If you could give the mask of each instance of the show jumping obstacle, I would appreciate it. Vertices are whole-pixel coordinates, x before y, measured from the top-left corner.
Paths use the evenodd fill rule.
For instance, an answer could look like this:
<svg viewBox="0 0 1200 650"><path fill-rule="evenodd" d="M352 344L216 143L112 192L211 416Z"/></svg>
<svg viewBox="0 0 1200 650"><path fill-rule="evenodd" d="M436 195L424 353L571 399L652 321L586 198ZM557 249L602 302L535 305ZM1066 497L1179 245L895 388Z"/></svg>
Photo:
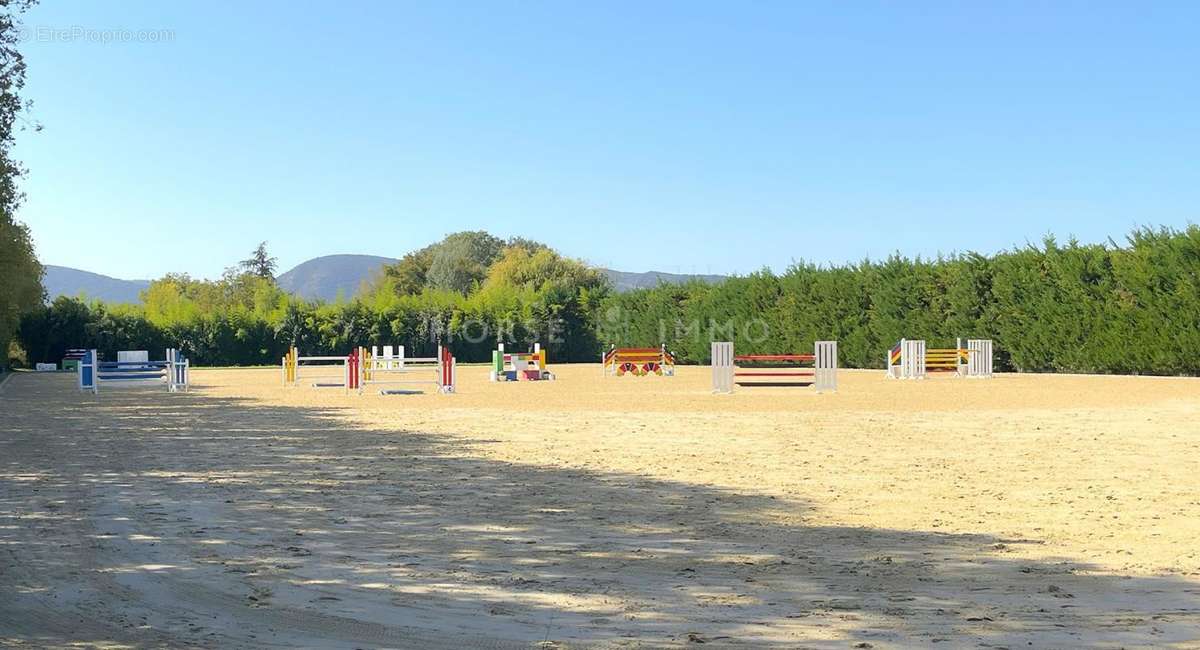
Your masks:
<svg viewBox="0 0 1200 650"><path fill-rule="evenodd" d="M776 354L734 355L733 342L713 342L711 352L713 393L732 393L734 385L746 387L775 387L812 386L816 392L837 391L837 341L816 341L813 354Z"/></svg>
<svg viewBox="0 0 1200 650"><path fill-rule="evenodd" d="M547 359L546 352L535 342L533 352L505 352L503 343L498 343L498 349L493 351L492 360L492 369L490 373L490 381L523 381L552 380L556 377L547 370Z"/></svg>
<svg viewBox="0 0 1200 650"><path fill-rule="evenodd" d="M99 361L96 349L86 350L78 364L77 371L80 391L89 391L97 395L101 384L109 384L117 386L164 384L169 392L187 391L189 384L189 374L190 362L174 348L168 348L163 361L150 361L146 351L118 351L118 361L112 362Z"/></svg>
<svg viewBox="0 0 1200 650"><path fill-rule="evenodd" d="M968 339L964 349L961 338L956 341L956 348L927 348L924 340L913 340L903 339L890 349L886 356L887 378L921 379L931 372L953 372L957 377L992 378L993 366L992 339Z"/></svg>
<svg viewBox="0 0 1200 650"><path fill-rule="evenodd" d="M301 380L316 380L311 385L315 388L342 388L347 391L362 391L367 385L400 384L433 384L442 393L455 392L456 361L447 348L439 346L437 357L405 357L403 345L398 348L398 354L392 353L392 346L384 346L384 355L378 357L373 353L377 348L356 347L348 356L300 356L296 347L291 347L282 360L283 385L288 386L298 386ZM433 370L433 377L414 378L418 372ZM408 391L382 389L380 394L400 394ZM308 374L306 370L325 373L316 375Z"/></svg>
<svg viewBox="0 0 1200 650"><path fill-rule="evenodd" d="M662 376L673 376L675 369L675 357L667 351L664 344L659 348L616 348L615 345L602 355L602 364L604 376L631 374L635 376L645 376L651 374Z"/></svg>
<svg viewBox="0 0 1200 650"><path fill-rule="evenodd" d="M404 346L399 346L397 355L392 354L392 346L384 346L384 356L376 356L374 345L369 352L365 347L355 348L347 362L359 371L353 373L350 389L360 391L370 385L433 384L439 393L454 393L456 385L456 360L447 348L439 345L436 357L404 357ZM405 394L411 391L395 389L380 389L380 395ZM418 373L433 371L433 377L418 378Z"/></svg>
<svg viewBox="0 0 1200 650"><path fill-rule="evenodd" d="M298 348L292 346L282 359L282 375L283 385L294 387L299 385L301 380L312 381L312 388L341 388L349 390L352 380L352 376L357 375L357 368L351 369L350 356L300 356Z"/></svg>

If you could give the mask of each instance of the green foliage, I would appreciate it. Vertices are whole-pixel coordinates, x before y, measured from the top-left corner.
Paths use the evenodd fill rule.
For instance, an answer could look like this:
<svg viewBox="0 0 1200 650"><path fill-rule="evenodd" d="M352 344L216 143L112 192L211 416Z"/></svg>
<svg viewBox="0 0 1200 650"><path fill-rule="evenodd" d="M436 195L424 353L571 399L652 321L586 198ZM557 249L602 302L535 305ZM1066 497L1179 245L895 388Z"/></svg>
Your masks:
<svg viewBox="0 0 1200 650"><path fill-rule="evenodd" d="M382 278L373 286L368 287L367 292L386 291L401 296L418 294L428 289L451 291L467 296L480 286L489 276L495 263L512 251L522 251L530 255L545 252L558 257L545 244L522 238L515 238L505 241L482 231L467 231L448 235L442 241L406 255L398 263L384 267Z"/></svg>
<svg viewBox="0 0 1200 650"><path fill-rule="evenodd" d="M498 340L520 350L540 341L554 361L595 361L606 345L668 346L684 363L707 363L711 340L733 340L739 352L810 352L814 340L837 339L842 364L851 367L882 367L885 351L901 337L926 339L933 346L952 345L956 338L993 338L998 368L1025 371L1173 374L1200 373L1200 226L1182 231L1142 229L1132 233L1124 245L1061 245L1053 240L988 257L973 254L928 260L899 257L829 268L798 262L779 276L766 270L713 285L698 281L614 294L602 273L533 242L513 240L491 253L486 272L470 271L470 288L441 287L426 278L425 262L437 256L437 245L407 256L359 297L329 304L307 302L281 292L271 280L249 273L229 274L214 283L172 274L154 282L143 292L143 305L106 305L65 298L32 311L21 322L18 338L30 361L58 361L67 347L97 347L108 356L120 349L180 347L198 364L275 364L291 344L308 354L343 354L356 345L403 344L412 355L431 356L439 344L449 345L461 362L486 361ZM468 233L445 250L466 251L458 268L468 268L490 241Z"/></svg>
<svg viewBox="0 0 1200 650"><path fill-rule="evenodd" d="M267 242L263 241L256 248L247 259L241 261L238 265L242 272L252 275L258 278L273 281L275 272L277 265L277 258L271 257L267 251Z"/></svg>
<svg viewBox="0 0 1200 650"><path fill-rule="evenodd" d="M474 231L451 234L435 246L427 276L427 281L432 288L459 292L465 295L485 278L492 263L500 253L503 247L503 241L485 232Z"/></svg>
<svg viewBox="0 0 1200 650"><path fill-rule="evenodd" d="M25 225L12 219L9 211L0 206L0 352L0 369L7 366L9 345L23 315L37 308L42 303L44 294L41 282L43 270L34 253L29 231Z"/></svg>
<svg viewBox="0 0 1200 650"><path fill-rule="evenodd" d="M405 255L398 263L384 267L380 290L398 295L412 295L420 293L428 284L427 276L434 255L430 247ZM367 287L370 292L374 287Z"/></svg>
<svg viewBox="0 0 1200 650"><path fill-rule="evenodd" d="M60 296L49 306L41 306L27 313L21 320L17 336L28 357L37 361L50 361L59 362L68 348L84 347L86 342L91 342L89 326L92 322L92 312L88 305L79 299Z"/></svg>
<svg viewBox="0 0 1200 650"><path fill-rule="evenodd" d="M827 269L798 263L779 276L766 271L712 285L664 286L611 296L601 305L598 329L601 341L624 346L665 344L686 362L707 363L711 340L733 340L738 351L757 353L810 351L814 340L838 339L841 364L852 367L882 367L885 350L901 338L923 338L934 346L952 345L957 338L993 338L999 368L1035 372L1190 374L1200 373L1200 228L1192 225L1183 231L1142 229L1131 234L1126 245L1060 245L1050 238L1041 245L1004 252L989 258L974 253L930 261L897 257Z"/></svg>
<svg viewBox="0 0 1200 650"><path fill-rule="evenodd" d="M109 359L120 349L159 349L175 345L199 365L274 364L294 344L306 354L327 355L344 354L357 345L403 344L412 356L433 356L439 344L450 346L460 361L487 361L498 340L520 347L539 342L559 361L592 359L598 347L593 320L595 307L609 289L603 274L578 262L560 257L545 246L524 242L498 249L482 276L473 270L470 294L426 284L401 293L395 290L396 277L384 279L355 299L327 304L308 302L286 294L270 279L251 272L229 272L213 283L174 273L153 282L142 292L142 305L108 305L63 298L26 316L19 335L32 360L57 362L68 348L95 347ZM456 248L474 255L487 240L472 236L454 239ZM407 257L395 266L410 268L431 249Z"/></svg>
<svg viewBox="0 0 1200 650"><path fill-rule="evenodd" d="M26 79L26 64L17 46L20 41L21 26L17 16L33 3L26 1L4 3L0 8L0 86L0 370L8 365L8 353L14 331L18 328L20 316L40 306L44 295L41 281L43 270L34 253L31 236L27 227L16 219L15 215L23 197L18 187L18 182L25 170L11 155L18 119L28 106L19 96Z"/></svg>

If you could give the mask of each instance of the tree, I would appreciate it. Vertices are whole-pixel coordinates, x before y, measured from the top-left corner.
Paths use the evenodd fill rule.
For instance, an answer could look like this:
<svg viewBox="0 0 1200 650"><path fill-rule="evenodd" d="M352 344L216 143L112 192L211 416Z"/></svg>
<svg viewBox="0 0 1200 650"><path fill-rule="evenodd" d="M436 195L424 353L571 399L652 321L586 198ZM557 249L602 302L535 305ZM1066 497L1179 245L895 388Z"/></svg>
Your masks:
<svg viewBox="0 0 1200 650"><path fill-rule="evenodd" d="M26 65L17 46L20 39L20 23L17 16L33 4L32 0L19 0L0 4L0 368L7 365L9 345L22 314L38 307L43 302L44 292L41 282L43 270L36 257L28 228L14 217L24 197L16 184L26 170L11 156L17 123L30 105L18 96L25 83Z"/></svg>
<svg viewBox="0 0 1200 650"><path fill-rule="evenodd" d="M267 242L263 240L251 254L248 259L239 262L239 267L245 272L264 279L274 280L274 276L277 266L277 258L268 256L267 247Z"/></svg>
<svg viewBox="0 0 1200 650"><path fill-rule="evenodd" d="M486 279L491 265L498 259L506 245L504 241L483 231L467 231L450 234L441 241L406 255L396 264L385 266L377 284L381 287L389 287L397 296L416 295L428 288L455 292L465 296ZM520 246L531 251L544 246L528 240L518 240ZM368 293L378 287L368 287Z"/></svg>
<svg viewBox="0 0 1200 650"><path fill-rule="evenodd" d="M22 318L17 332L20 343L26 352L30 362L59 362L68 349L90 346L93 342L89 336L89 329L94 319L92 309L83 300L60 295L49 306L40 306L26 313Z"/></svg>
<svg viewBox="0 0 1200 650"><path fill-rule="evenodd" d="M484 231L466 231L449 235L435 247L427 277L429 284L434 288L452 291L467 295L475 285L479 284L486 278L490 267L500 254L504 246L504 242Z"/></svg>
<svg viewBox="0 0 1200 650"><path fill-rule="evenodd" d="M419 294L427 285L427 277L432 258L432 247L427 247L418 251L407 254L396 264L385 266L383 270L383 280L389 284L396 295L412 295Z"/></svg>

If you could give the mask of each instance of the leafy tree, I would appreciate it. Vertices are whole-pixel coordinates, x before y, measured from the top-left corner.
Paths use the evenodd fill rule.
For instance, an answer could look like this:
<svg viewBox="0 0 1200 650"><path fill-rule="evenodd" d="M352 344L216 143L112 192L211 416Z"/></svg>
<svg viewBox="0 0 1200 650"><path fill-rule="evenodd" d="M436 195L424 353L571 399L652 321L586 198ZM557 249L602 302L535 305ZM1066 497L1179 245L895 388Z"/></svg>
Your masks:
<svg viewBox="0 0 1200 650"><path fill-rule="evenodd" d="M513 238L507 242L482 231L468 231L449 235L439 242L403 256L399 262L384 267L382 275L376 285L368 287L366 293L385 291L401 296L418 294L427 289L447 290L467 295L487 278L491 267L506 250L517 247L530 253L550 249L546 245L522 238Z"/></svg>
<svg viewBox="0 0 1200 650"><path fill-rule="evenodd" d="M17 334L22 346L32 360L47 362L57 362L62 359L67 349L91 346L94 342L89 339L91 332L89 327L94 318L90 306L80 299L63 296L59 296L50 305L40 306L26 313L21 320Z"/></svg>
<svg viewBox="0 0 1200 650"><path fill-rule="evenodd" d="M35 255L28 229L25 225L12 219L12 211L0 206L0 348L0 369L7 366L10 342L23 314L39 306L44 296L44 291L41 284L42 268Z"/></svg>
<svg viewBox="0 0 1200 650"><path fill-rule="evenodd" d="M417 295L428 286L428 274L433 258L432 246L407 254L398 263L384 267L382 280L385 284L384 289L396 295Z"/></svg>
<svg viewBox="0 0 1200 650"><path fill-rule="evenodd" d="M277 263L277 258L269 256L267 249L267 242L263 240L252 253L250 257L239 262L239 268L244 272L266 280L274 280Z"/></svg>
<svg viewBox="0 0 1200 650"><path fill-rule="evenodd" d="M465 295L485 279L491 265L499 255L504 245L503 241L483 231L469 231L450 235L434 248L427 276L428 285L433 288L452 291Z"/></svg>
<svg viewBox="0 0 1200 650"><path fill-rule="evenodd" d="M20 41L20 14L35 3L31 0L5 2L0 8L0 368L7 367L9 346L22 314L38 307L43 300L44 292L41 282L43 270L36 257L28 228L14 217L24 197L16 184L26 171L11 155L18 123L29 106L19 95L26 80L26 64L17 46Z"/></svg>

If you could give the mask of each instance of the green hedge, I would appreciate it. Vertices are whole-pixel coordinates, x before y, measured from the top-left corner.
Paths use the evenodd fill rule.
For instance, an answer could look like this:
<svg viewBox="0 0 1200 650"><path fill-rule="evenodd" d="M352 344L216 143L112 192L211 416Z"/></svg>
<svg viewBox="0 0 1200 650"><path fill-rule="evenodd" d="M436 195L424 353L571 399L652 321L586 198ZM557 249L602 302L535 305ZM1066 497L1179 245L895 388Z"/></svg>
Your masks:
<svg viewBox="0 0 1200 650"><path fill-rule="evenodd" d="M951 345L957 337L994 339L998 370L1196 375L1200 367L1200 229L1140 229L1131 234L1124 245L1058 245L1054 240L988 257L971 254L928 260L899 257L829 268L799 262L780 275L765 271L715 284L696 282L614 294L591 274L546 252L513 257L506 269L463 293L429 288L402 296L377 287L354 300L333 304L308 303L283 294L267 279L239 276L208 284L173 275L153 284L141 306L114 306L63 298L24 317L18 336L31 361L58 361L66 347L97 347L111 359L117 349L155 349L177 344L200 365L276 364L288 346L296 343L305 354L342 354L355 345L404 344L413 355L431 355L439 341L449 344L461 362L487 362L499 331L515 350L539 340L549 351L551 362L594 361L606 345L668 345L684 363L707 363L711 340L734 340L739 353L810 352L814 340L837 339L843 366L882 368L885 350L901 338L923 338L933 346Z"/></svg>
<svg viewBox="0 0 1200 650"><path fill-rule="evenodd" d="M766 271L712 285L693 283L614 295L606 302L598 326L604 339L623 346L665 343L685 362L707 363L711 340L733 340L739 353L810 351L814 340L838 339L841 362L850 367L882 368L885 350L901 338L921 338L936 346L952 345L957 337L994 339L998 368L1017 371L1194 375L1200 370L1200 228L1193 225L1182 231L1142 229L1131 234L1125 245L1057 244L1054 240L989 257L973 254L930 260L894 258L826 269L800 262L779 276Z"/></svg>

